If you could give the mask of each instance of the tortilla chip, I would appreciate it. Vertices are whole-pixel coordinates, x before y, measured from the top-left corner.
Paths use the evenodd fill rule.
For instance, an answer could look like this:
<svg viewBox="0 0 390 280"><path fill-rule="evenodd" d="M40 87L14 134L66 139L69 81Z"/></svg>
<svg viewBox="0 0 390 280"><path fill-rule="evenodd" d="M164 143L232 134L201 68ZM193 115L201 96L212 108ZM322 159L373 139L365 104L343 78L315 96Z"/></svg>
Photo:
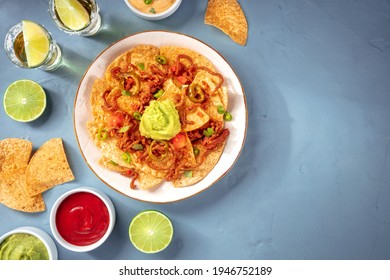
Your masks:
<svg viewBox="0 0 390 280"><path fill-rule="evenodd" d="M188 96L181 97L183 94L179 88L173 83L171 79L164 82L164 88L166 89L164 93L158 100L159 101L167 100L168 99L172 101L177 105L177 101L181 102L181 98L184 98L184 101L187 107L193 106L195 108L186 114L186 118L188 122L184 123L182 127L182 131L188 132L197 129L201 127L208 122L210 118L203 109L198 106L195 106L193 102L189 100Z"/></svg>
<svg viewBox="0 0 390 280"><path fill-rule="evenodd" d="M104 104L104 102L102 98L103 93L111 89L109 85L106 81L98 79L94 81L90 98L91 107L93 116L95 116L95 118L99 117L104 111L103 111L102 107Z"/></svg>
<svg viewBox="0 0 390 280"><path fill-rule="evenodd" d="M205 125L210 120L210 116L201 108L200 107L196 107L194 111L190 111L186 116L186 120L189 121L183 125L182 130L186 132L187 132L198 129Z"/></svg>
<svg viewBox="0 0 390 280"><path fill-rule="evenodd" d="M167 173L167 171L163 170L156 170L150 167L148 164L141 160L134 154L133 157L133 163L139 173L143 173L148 175L149 176L153 179L158 179L163 180L165 177ZM137 180L141 180L140 178Z"/></svg>
<svg viewBox="0 0 390 280"><path fill-rule="evenodd" d="M239 3L235 0L209 0L205 15L204 22L207 24L215 26L221 30L233 39L237 43L241 45L245 45L247 40L248 32L248 26L247 22L246 17Z"/></svg>
<svg viewBox="0 0 390 280"><path fill-rule="evenodd" d="M160 49L160 54L166 57L168 62L172 62L176 61L178 53L189 56L195 64L199 66L203 66L208 68L212 71L216 71L212 63L204 56L198 53L197 52L187 48L174 46L161 46ZM181 62L185 64L184 65L188 66L190 64L185 59L181 59Z"/></svg>
<svg viewBox="0 0 390 280"><path fill-rule="evenodd" d="M32 142L23 139L13 138L8 138L0 141L0 172L19 168L26 167L30 159L32 150Z"/></svg>
<svg viewBox="0 0 390 280"><path fill-rule="evenodd" d="M129 163L125 162L122 157L123 151L118 148L116 144L116 139L110 138L110 137L106 139L102 141L101 140L99 146L102 152L103 158L104 159L110 160L127 169L135 167L132 161Z"/></svg>
<svg viewBox="0 0 390 280"><path fill-rule="evenodd" d="M123 111L127 113L132 117L135 112L139 112L142 107L142 103L135 97L133 96L129 96L123 95L125 96L120 96L117 100L118 107Z"/></svg>
<svg viewBox="0 0 390 280"><path fill-rule="evenodd" d="M174 186L174 187L179 188L189 186L197 183L200 181L209 174L210 170L216 165L221 155L224 148L225 142L224 144L219 146L218 149L216 149L210 152L207 156L207 161L206 163L199 166L199 167L192 171L192 176L190 177L182 176L172 182ZM203 151L201 145L196 147L200 150L200 153L196 158L198 161L202 156Z"/></svg>
<svg viewBox="0 0 390 280"><path fill-rule="evenodd" d="M120 165L113 160L105 156L103 156L99 159L98 163L102 166L112 171L119 172L123 172L129 169L125 167Z"/></svg>
<svg viewBox="0 0 390 280"><path fill-rule="evenodd" d="M159 185L163 180L164 179L154 177L146 174L142 172L138 172L138 179L136 183L136 184L140 189L149 190ZM122 166L110 159L105 156L102 156L99 160L99 164L104 167L112 171L122 173L120 172L124 172L129 169L129 168Z"/></svg>
<svg viewBox="0 0 390 280"><path fill-rule="evenodd" d="M159 186L164 180L164 179L154 177L146 174L142 172L139 172L139 173L136 184L140 189L147 190L151 190Z"/></svg>
<svg viewBox="0 0 390 280"><path fill-rule="evenodd" d="M31 196L33 196L43 192L57 185L74 180L74 176L68 163L61 138L53 138L42 145L35 153L28 164L26 172L26 179L27 193Z"/></svg>
<svg viewBox="0 0 390 280"><path fill-rule="evenodd" d="M45 203L41 194L32 197L26 193L26 187L26 174L25 176L26 167L20 168L11 170L7 170L0 173L0 202L6 206L15 210L26 212L38 212L45 211L46 208Z"/></svg>
<svg viewBox="0 0 390 280"><path fill-rule="evenodd" d="M150 45L139 45L131 50L130 53L130 59L132 64L136 66L143 64L145 69L148 69L152 64L156 64L156 58L160 53L160 51L158 47Z"/></svg>
<svg viewBox="0 0 390 280"><path fill-rule="evenodd" d="M108 67L104 75L105 81L113 87L120 86L121 81L115 79L110 71L115 67L119 67L123 69L127 69L128 67L127 65L130 63L136 66L142 63L147 70L151 64L155 64L155 60L156 56L160 54L160 52L158 48L154 46L150 45L140 45L122 54L115 59Z"/></svg>
<svg viewBox="0 0 390 280"><path fill-rule="evenodd" d="M218 90L209 96L209 101L203 107L208 116L212 119L216 120L223 121L223 114L218 113L217 109L219 105L223 106L225 109L228 107L227 94L226 88L222 86L221 90ZM210 89L210 91L214 91L218 83L218 77L215 76L206 71L200 70L196 75L192 83L195 84L203 84L203 83L207 84Z"/></svg>
<svg viewBox="0 0 390 280"><path fill-rule="evenodd" d="M123 151L118 148L116 144L116 138L109 138L103 141L100 141L98 147L102 150L103 159L100 159L100 163L103 167L107 164L102 164L104 159L108 159L118 164L121 168L125 168L126 170L131 169L136 169L138 173L143 173L147 174L153 178L153 179L157 179L161 181L165 176L166 172L161 171L157 171L153 169L143 161L139 160L136 153L132 152L129 152L132 159L130 163L125 162L122 157ZM108 168L111 169L113 168Z"/></svg>

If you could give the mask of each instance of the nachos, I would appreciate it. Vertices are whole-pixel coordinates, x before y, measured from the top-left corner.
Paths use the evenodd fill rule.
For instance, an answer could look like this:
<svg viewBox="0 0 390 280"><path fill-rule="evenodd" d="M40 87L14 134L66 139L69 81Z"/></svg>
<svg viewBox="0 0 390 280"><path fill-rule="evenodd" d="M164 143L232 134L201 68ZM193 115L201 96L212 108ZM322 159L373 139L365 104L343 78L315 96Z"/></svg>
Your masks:
<svg viewBox="0 0 390 280"><path fill-rule="evenodd" d="M176 187L189 186L202 180L212 169L219 160L229 135L229 129L225 127L225 121L231 119L231 115L227 112L228 104L228 95L224 83L224 77L217 72L210 61L195 51L185 48L170 46L139 45L118 56L106 69L103 77L95 80L90 97L90 102L93 118L87 123L88 133L103 154L98 163L111 170L131 178L130 188L153 189L164 181L169 181Z"/></svg>

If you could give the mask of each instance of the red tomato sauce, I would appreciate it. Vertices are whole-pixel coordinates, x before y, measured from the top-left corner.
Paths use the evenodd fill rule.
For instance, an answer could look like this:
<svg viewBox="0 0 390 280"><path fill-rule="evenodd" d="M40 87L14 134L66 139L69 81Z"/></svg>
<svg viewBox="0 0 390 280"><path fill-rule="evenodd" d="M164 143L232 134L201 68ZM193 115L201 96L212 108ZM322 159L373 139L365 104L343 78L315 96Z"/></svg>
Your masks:
<svg viewBox="0 0 390 280"><path fill-rule="evenodd" d="M56 224L59 234L68 242L74 245L80 246L84 246L92 244L96 242L104 236L108 228L110 219L107 207L101 199L95 195L87 192L79 192L71 195L64 199L58 208L56 216Z"/></svg>

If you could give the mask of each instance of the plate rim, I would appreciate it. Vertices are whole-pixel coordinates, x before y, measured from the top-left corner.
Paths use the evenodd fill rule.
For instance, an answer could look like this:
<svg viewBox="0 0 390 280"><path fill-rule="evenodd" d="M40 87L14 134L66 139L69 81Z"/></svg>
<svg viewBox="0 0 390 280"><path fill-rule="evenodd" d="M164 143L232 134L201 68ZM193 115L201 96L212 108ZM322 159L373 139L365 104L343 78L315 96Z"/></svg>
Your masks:
<svg viewBox="0 0 390 280"><path fill-rule="evenodd" d="M235 165L239 159L246 141L248 126L248 110L245 91L241 81L235 70L221 53L200 39L184 33L164 30L147 30L130 34L115 41L106 47L94 58L85 70L78 84L74 99L73 110L73 128L79 150L84 160L88 167L95 175L98 178L106 185L115 191L129 198L142 202L157 204L165 204L182 201L193 197L205 191L222 179ZM212 51L219 55L222 60L227 64L237 80L240 88L241 88L243 103L245 111L245 124L244 133L239 150L232 163L229 167L207 186L206 186L195 192L187 196L172 200L157 201L153 201L132 196L127 193L125 193L113 186L100 176L90 164L85 155L81 146L76 126L76 107L81 85L86 77L91 68L98 59L111 48L117 44L132 37L148 33L167 33L174 35L184 36L190 39L194 40L210 49ZM219 159L216 164L219 162Z"/></svg>

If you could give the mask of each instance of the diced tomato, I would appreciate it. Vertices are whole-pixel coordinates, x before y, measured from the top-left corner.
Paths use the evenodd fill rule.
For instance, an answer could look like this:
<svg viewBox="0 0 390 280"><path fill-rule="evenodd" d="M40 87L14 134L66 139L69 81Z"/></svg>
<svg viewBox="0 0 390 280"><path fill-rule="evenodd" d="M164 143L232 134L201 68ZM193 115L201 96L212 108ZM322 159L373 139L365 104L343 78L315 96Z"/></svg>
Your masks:
<svg viewBox="0 0 390 280"><path fill-rule="evenodd" d="M185 84L187 83L187 78L183 76L178 76L177 79L180 83L184 85Z"/></svg>
<svg viewBox="0 0 390 280"><path fill-rule="evenodd" d="M107 119L107 124L109 128L119 128L123 126L124 116L122 114L116 113L112 113L114 114L110 114Z"/></svg>
<svg viewBox="0 0 390 280"><path fill-rule="evenodd" d="M186 133L178 133L175 137L171 139L172 144L173 144L176 149L180 149L186 146L187 142L187 138L185 134Z"/></svg>

